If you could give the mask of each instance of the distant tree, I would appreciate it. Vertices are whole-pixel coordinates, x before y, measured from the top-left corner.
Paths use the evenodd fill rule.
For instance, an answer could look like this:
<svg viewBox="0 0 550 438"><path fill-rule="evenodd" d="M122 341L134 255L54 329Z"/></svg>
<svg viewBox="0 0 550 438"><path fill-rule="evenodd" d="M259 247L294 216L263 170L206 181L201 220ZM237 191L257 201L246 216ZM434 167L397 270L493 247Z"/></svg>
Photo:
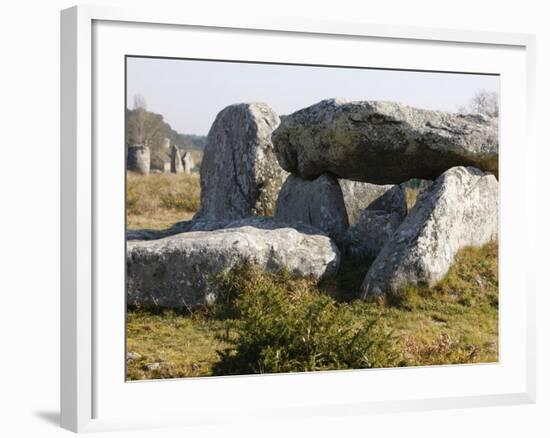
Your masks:
<svg viewBox="0 0 550 438"><path fill-rule="evenodd" d="M165 163L170 161L170 150L164 147L166 138L170 138L170 144L175 145L184 150L202 150L206 141L206 137L202 136L189 135L176 132L164 119L162 115L147 110L147 104L145 99L142 95L136 94L133 100L133 108L126 108L126 147L136 144L146 145L150 148L151 168L161 170L163 169Z"/></svg>
<svg viewBox="0 0 550 438"><path fill-rule="evenodd" d="M144 108L142 109L146 110L146 102L145 98L141 95L140 94L136 94L135 96L134 94L134 102L133 109Z"/></svg>
<svg viewBox="0 0 550 438"><path fill-rule="evenodd" d="M139 94L134 96L134 106L132 111L127 114L127 135L128 143L133 144L141 144L147 146L155 146L153 145L159 141L155 137L159 136L163 123L163 119L161 115L155 114L147 111L145 98Z"/></svg>
<svg viewBox="0 0 550 438"><path fill-rule="evenodd" d="M205 146L206 142L206 136L202 136L189 134L184 134L178 133L175 141L182 149L189 150L203 150Z"/></svg>
<svg viewBox="0 0 550 438"><path fill-rule="evenodd" d="M459 108L459 113L478 113L494 117L499 117L499 102L498 93L485 90L482 89L475 93L468 103L466 107L463 106Z"/></svg>

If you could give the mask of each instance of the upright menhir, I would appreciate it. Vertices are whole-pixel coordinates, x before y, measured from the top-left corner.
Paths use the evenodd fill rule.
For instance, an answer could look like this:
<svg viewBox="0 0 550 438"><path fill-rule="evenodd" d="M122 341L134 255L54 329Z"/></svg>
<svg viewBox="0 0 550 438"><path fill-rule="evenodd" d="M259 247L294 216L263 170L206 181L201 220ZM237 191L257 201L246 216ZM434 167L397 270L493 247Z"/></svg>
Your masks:
<svg viewBox="0 0 550 438"><path fill-rule="evenodd" d="M126 57L126 291L126 379L132 380L498 362L499 328L498 240L499 234L499 77L495 75L221 61Z"/></svg>

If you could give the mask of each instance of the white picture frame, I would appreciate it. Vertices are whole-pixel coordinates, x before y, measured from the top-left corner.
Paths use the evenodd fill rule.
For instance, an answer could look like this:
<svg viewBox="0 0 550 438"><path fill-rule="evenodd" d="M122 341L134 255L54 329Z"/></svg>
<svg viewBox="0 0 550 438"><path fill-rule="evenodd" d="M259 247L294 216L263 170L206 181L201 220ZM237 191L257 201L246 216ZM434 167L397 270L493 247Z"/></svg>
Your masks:
<svg viewBox="0 0 550 438"><path fill-rule="evenodd" d="M428 409L531 403L535 401L535 347L534 274L528 260L511 264L513 252L522 248L528 254L535 241L535 212L530 209L513 209L515 202L534 200L535 175L526 171L534 156L534 66L535 40L533 35L464 31L456 30L250 17L228 22L223 17L190 15L184 11L136 10L103 7L80 6L61 11L61 418L62 427L77 432L213 423L252 417L303 417ZM170 44L180 30L190 37L195 32L214 41L225 32L233 34L235 56L257 58L253 45L246 47L241 42L257 38L265 42L287 39L307 39L312 48L323 43L324 60L338 55L326 50L326 42L334 40L334 47L367 44L385 43L384 52L401 50L402 60L389 61L380 55L380 65L398 68L415 68L406 57L403 47L416 48L421 57L437 53L431 65L425 64L425 70L471 71L477 65L490 72L504 75L501 124L503 145L521 142L522 148L507 148L501 156L501 237L507 243L501 246L501 282L517 291L501 308L501 347L505 350L499 363L491 366L424 367L413 370L405 369L192 379L186 381L125 383L120 371L111 372L108 361L125 361L119 354L121 328L124 324L124 313L116 313L120 300L111 306L98 291L104 291L104 278L110 275L103 265L110 264L102 242L124 238L115 233L111 236L104 232L107 221L102 214L101 203L119 205L125 194L109 188L119 185L123 175L115 176L120 162L109 165L97 154L98 142L107 141L114 130L124 130L119 117L104 116L102 110L108 102L102 96L119 100L122 114L124 89L120 89L120 55L127 50L125 35L132 35L135 44L139 44L139 33L146 29L149 35L158 34L146 49L165 56L170 50L178 51L177 44ZM188 407L183 403L148 405L146 416L131 407L131 399L172 399L182 384L186 389L207 394ZM221 391L242 392L228 411L210 402L214 393ZM416 389L395 388L381 396L389 375L394 382L410 381L412 386L433 380L434 388ZM299 385L302 390L295 398L294 404L287 402L283 391ZM271 394L270 403L247 402L246 397L259 394ZM480 56L472 57L470 67L460 68L460 57L476 51ZM116 222L115 231L123 227L123 213L116 210L110 220ZM510 233L520 221L524 224L521 242ZM451 45L462 54L446 61L445 53ZM214 59L215 50L199 44L194 51L213 51L203 57ZM368 379L372 393L366 394L356 390ZM436 385L450 380L456 380L454 390ZM124 288L114 287L109 296L124 295ZM111 268L119 272L121 259ZM123 405L130 406L126 411L115 409ZM297 51L292 60L297 63L300 55ZM479 383L476 392L469 385Z"/></svg>

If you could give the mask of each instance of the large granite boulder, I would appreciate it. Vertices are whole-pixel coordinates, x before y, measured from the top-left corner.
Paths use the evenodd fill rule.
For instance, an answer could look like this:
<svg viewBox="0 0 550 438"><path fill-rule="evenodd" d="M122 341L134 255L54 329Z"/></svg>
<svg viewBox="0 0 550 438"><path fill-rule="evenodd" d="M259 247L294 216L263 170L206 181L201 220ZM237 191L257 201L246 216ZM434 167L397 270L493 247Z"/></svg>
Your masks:
<svg viewBox="0 0 550 438"><path fill-rule="evenodd" d="M389 292L397 292L407 284L433 286L443 278L452 264L459 249L469 246L479 246L498 238L498 204L499 194L498 183L494 175L472 167L455 167L445 172L422 194L409 214L386 244L369 269L362 287L363 297L376 296Z"/></svg>
<svg viewBox="0 0 550 438"><path fill-rule="evenodd" d="M201 166L201 207L196 217L211 219L236 219L254 215L271 215L274 210L278 192L287 174L278 164L271 139L272 132L279 124L279 118L268 105L261 103L242 103L228 106L218 114L209 132Z"/></svg>
<svg viewBox="0 0 550 438"><path fill-rule="evenodd" d="M343 245L343 252L348 258L358 262L372 261L379 253L397 229L403 220L402 216L396 212L390 213L380 210L365 209L361 213L359 217L353 225L351 225L345 235Z"/></svg>
<svg viewBox="0 0 550 438"><path fill-rule="evenodd" d="M317 279L336 273L339 265L340 255L335 244L319 231L305 225L291 226L266 218L252 217L227 224L224 228L211 231L195 231L182 233L156 240L142 241L128 241L127 246L127 302L132 305L182 308L214 302L219 293L217 278L218 274L240 263L250 262L270 271L288 270L295 275L312 277Z"/></svg>
<svg viewBox="0 0 550 438"><path fill-rule="evenodd" d="M348 216L349 225L355 224L365 209L380 211L388 213L395 213L402 219L407 215L407 202L405 190L399 185L379 185L343 179L338 180L342 192L345 205Z"/></svg>
<svg viewBox="0 0 550 438"><path fill-rule="evenodd" d="M282 187L277 200L275 218L280 221L293 224L302 223L312 226L323 231L338 243L342 241L348 227L348 219L341 189L337 180L329 175L323 174L313 181L305 180L293 175L288 176Z"/></svg>
<svg viewBox="0 0 550 438"><path fill-rule="evenodd" d="M327 171L338 177L378 184L394 184L417 178L433 180L450 168L457 166L474 166L491 172L498 177L498 119L479 114L465 115L417 109L397 103L369 101L352 102L338 99L326 100L282 118L280 126L273 134L273 141L279 162L284 169L305 179L313 179Z"/></svg>
<svg viewBox="0 0 550 438"><path fill-rule="evenodd" d="M138 145L128 146L127 153L127 170L141 174L146 175L150 173L151 161L151 156L149 147Z"/></svg>

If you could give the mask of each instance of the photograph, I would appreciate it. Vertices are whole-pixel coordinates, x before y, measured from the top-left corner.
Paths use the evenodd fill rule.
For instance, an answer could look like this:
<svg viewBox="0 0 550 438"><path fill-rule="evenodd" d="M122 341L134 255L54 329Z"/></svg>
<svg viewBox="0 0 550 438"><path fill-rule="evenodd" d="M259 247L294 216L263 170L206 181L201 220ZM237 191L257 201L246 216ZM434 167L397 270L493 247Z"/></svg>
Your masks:
<svg viewBox="0 0 550 438"><path fill-rule="evenodd" d="M4 4L1 31L3 39L2 100L4 111L2 189L2 296L7 299L0 322L2 337L0 438L55 438L77 434L113 438L310 438L379 436L411 438L550 437L550 329L548 284L550 153L546 133L550 112L550 28L543 2L513 3L465 0L452 6L433 0L306 2L283 0L268 5L249 0L187 2L132 0L100 0L91 4L32 0Z"/></svg>
<svg viewBox="0 0 550 438"><path fill-rule="evenodd" d="M311 65L127 55L125 63L125 131L125 158L126 192L125 287L126 310L126 381L427 366L474 365L499 362L499 138L500 78L499 74L386 69L344 65Z"/></svg>

